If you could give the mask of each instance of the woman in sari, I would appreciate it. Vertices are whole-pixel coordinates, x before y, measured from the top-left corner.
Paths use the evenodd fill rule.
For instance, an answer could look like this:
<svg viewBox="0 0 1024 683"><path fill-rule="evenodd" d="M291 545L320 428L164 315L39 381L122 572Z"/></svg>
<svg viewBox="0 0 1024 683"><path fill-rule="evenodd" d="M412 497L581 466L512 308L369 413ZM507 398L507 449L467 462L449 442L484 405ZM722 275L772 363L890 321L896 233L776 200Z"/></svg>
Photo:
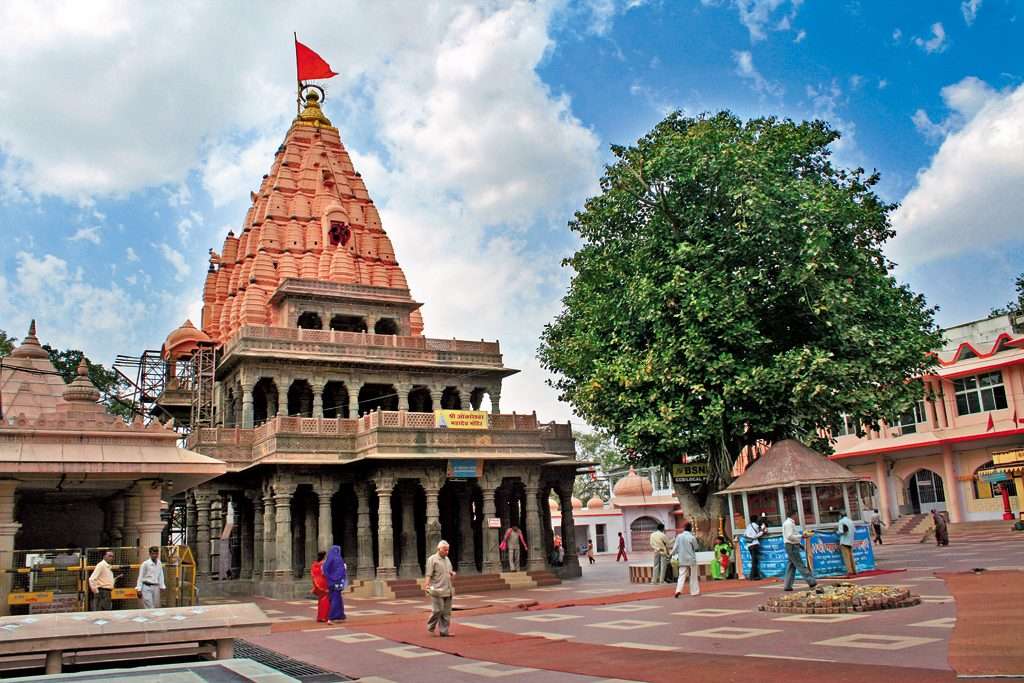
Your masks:
<svg viewBox="0 0 1024 683"><path fill-rule="evenodd" d="M949 546L948 526L945 517L940 513L933 509L931 512L934 528L934 533L937 546Z"/></svg>
<svg viewBox="0 0 1024 683"><path fill-rule="evenodd" d="M327 581L324 575L322 566L326 553L321 550L317 556L317 560L311 565L311 575L313 586L312 592L317 598L318 602L317 617L317 621L321 623L328 623L329 603L329 594Z"/></svg>
<svg viewBox="0 0 1024 683"><path fill-rule="evenodd" d="M347 574L346 567L341 554L341 548L337 545L332 545L322 566L324 576L327 584L329 604L328 623L345 620L344 606L341 592L347 587Z"/></svg>
<svg viewBox="0 0 1024 683"><path fill-rule="evenodd" d="M716 545L714 547L715 559L711 566L711 570L712 578L718 580L728 578L729 571L730 555L732 551L732 547L723 536L718 536Z"/></svg>

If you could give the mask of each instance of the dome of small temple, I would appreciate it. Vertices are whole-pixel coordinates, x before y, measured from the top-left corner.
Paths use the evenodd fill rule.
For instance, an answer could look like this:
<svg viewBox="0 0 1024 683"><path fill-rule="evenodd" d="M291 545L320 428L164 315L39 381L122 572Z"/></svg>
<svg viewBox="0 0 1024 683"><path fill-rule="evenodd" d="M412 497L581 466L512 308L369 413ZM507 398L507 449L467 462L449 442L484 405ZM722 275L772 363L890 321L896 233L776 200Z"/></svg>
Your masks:
<svg viewBox="0 0 1024 683"><path fill-rule="evenodd" d="M11 352L10 356L16 358L37 358L48 359L49 355L41 346L36 336L36 330L35 321L31 320L28 334L19 345Z"/></svg>
<svg viewBox="0 0 1024 683"><path fill-rule="evenodd" d="M168 359L176 359L186 355L196 348L198 342L211 342L210 337L203 331L196 328L190 320L186 320L181 326L169 334L163 346L163 358Z"/></svg>
<svg viewBox="0 0 1024 683"><path fill-rule="evenodd" d="M63 399L68 402L79 402L96 403L100 397L100 393L92 383L88 375L88 365L84 357L83 357L78 366L76 372L76 377L66 388L63 394Z"/></svg>
<svg viewBox="0 0 1024 683"><path fill-rule="evenodd" d="M582 509L583 505L582 501L578 498L572 495L571 500L572 507L574 510L578 509Z"/></svg>
<svg viewBox="0 0 1024 683"><path fill-rule="evenodd" d="M635 470L631 467L628 475L617 482L613 489L614 496L650 496L653 492L653 485L649 479L636 474Z"/></svg>
<svg viewBox="0 0 1024 683"><path fill-rule="evenodd" d="M604 509L604 501L599 497L595 495L587 501L587 509L591 511L596 511Z"/></svg>

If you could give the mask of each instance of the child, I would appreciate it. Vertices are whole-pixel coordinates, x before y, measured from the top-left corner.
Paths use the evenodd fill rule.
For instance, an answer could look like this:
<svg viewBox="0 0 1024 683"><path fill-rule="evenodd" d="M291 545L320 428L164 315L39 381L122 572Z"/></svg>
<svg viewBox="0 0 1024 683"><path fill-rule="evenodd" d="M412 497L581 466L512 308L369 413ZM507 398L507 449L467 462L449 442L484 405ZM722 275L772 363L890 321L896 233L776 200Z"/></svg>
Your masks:
<svg viewBox="0 0 1024 683"><path fill-rule="evenodd" d="M594 546L592 540L588 540L587 547L587 552L586 554L590 564L592 565L596 563Z"/></svg>
<svg viewBox="0 0 1024 683"><path fill-rule="evenodd" d="M715 560L711 565L712 578L718 580L724 579L728 578L730 559L732 548L731 544L727 542L724 536L718 535L715 547L714 545Z"/></svg>

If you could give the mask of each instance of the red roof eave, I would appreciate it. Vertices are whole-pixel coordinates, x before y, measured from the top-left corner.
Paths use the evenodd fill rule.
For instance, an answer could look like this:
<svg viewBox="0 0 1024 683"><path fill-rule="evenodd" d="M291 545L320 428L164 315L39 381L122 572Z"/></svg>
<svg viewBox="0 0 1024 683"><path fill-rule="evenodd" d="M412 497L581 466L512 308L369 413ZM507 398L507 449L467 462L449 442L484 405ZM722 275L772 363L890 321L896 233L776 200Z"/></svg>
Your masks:
<svg viewBox="0 0 1024 683"><path fill-rule="evenodd" d="M941 359L936 352L930 352L936 359L941 366L946 367L954 364L960 361L960 355L965 349L969 349L973 353L975 357L983 359L998 353L1004 341L1006 346L1017 347L1024 347L1024 337L1014 339L1009 333L1003 332L996 339L988 352L980 352L968 341L962 342L957 348L950 360L946 361Z"/></svg>
<svg viewBox="0 0 1024 683"><path fill-rule="evenodd" d="M1019 358L1011 359L1000 362L996 362L979 366L975 366L958 372L938 374L934 373L926 373L925 377L945 380L974 375L981 372L990 371L1007 367L1024 364L1024 356ZM943 364L943 367L947 367L953 363Z"/></svg>
<svg viewBox="0 0 1024 683"><path fill-rule="evenodd" d="M834 454L829 456L829 460L835 460L907 450L911 450L935 446L980 440L989 438L1024 435L1024 428L997 431L943 438L939 438L929 442L921 442L906 444L901 444L841 454Z"/></svg>

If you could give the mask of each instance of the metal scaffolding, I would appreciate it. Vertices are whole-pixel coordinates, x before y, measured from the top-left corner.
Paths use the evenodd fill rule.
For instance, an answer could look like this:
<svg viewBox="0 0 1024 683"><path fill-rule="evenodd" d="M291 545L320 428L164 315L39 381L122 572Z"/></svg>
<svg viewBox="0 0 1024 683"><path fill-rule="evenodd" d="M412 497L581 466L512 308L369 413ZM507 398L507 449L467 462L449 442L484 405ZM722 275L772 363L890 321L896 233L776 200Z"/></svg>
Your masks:
<svg viewBox="0 0 1024 683"><path fill-rule="evenodd" d="M189 431L204 427L214 427L215 349L212 344L200 343L197 349L191 355L192 385L191 415Z"/></svg>
<svg viewBox="0 0 1024 683"><path fill-rule="evenodd" d="M158 397L164 392L167 375L167 367L159 351L146 349L140 357L117 355L112 369L130 386L130 394L122 397L130 406L133 416L137 416L148 422L152 419L154 406Z"/></svg>

